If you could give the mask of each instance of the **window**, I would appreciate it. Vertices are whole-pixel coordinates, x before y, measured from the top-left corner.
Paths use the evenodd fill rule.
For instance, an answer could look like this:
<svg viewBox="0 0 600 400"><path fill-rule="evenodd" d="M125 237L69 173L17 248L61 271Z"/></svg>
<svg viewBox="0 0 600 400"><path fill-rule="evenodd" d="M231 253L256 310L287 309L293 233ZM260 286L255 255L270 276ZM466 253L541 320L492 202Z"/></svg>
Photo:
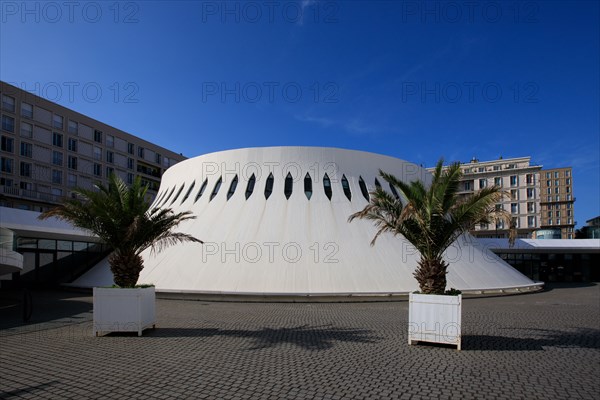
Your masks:
<svg viewBox="0 0 600 400"><path fill-rule="evenodd" d="M485 168L483 167L479 167L478 170L478 172L485 172Z"/></svg>
<svg viewBox="0 0 600 400"><path fill-rule="evenodd" d="M549 179L551 178L551 173L549 172L546 173L546 178Z"/></svg>
<svg viewBox="0 0 600 400"><path fill-rule="evenodd" d="M216 196L219 190L222 183L222 179L220 176L214 187L209 200L210 202Z"/></svg>
<svg viewBox="0 0 600 400"><path fill-rule="evenodd" d="M68 141L68 150L70 151L77 152L78 144L77 140L72 138L69 138Z"/></svg>
<svg viewBox="0 0 600 400"><path fill-rule="evenodd" d="M571 183L571 179L569 178L567 178L565 182L566 185L570 185Z"/></svg>
<svg viewBox="0 0 600 400"><path fill-rule="evenodd" d="M53 132L53 145L59 147L63 147L63 135L59 133L55 132Z"/></svg>
<svg viewBox="0 0 600 400"><path fill-rule="evenodd" d="M570 203L569 203L566 205L567 209L571 209L572 208L572 204Z"/></svg>
<svg viewBox="0 0 600 400"><path fill-rule="evenodd" d="M560 185L560 181L559 180L555 180L554 184L555 186L559 186Z"/></svg>
<svg viewBox="0 0 600 400"><path fill-rule="evenodd" d="M12 187L13 185L13 181L12 179L4 178L0 178L0 186Z"/></svg>
<svg viewBox="0 0 600 400"><path fill-rule="evenodd" d="M324 191L329 200L331 200L332 196L332 193L331 182L327 174L325 174L323 178L323 181Z"/></svg>
<svg viewBox="0 0 600 400"><path fill-rule="evenodd" d="M0 150L6 152L13 153L14 149L14 139L6 136L1 136L1 141Z"/></svg>
<svg viewBox="0 0 600 400"><path fill-rule="evenodd" d="M510 176L510 186L517 186L518 184L518 177L514 175L512 176Z"/></svg>
<svg viewBox="0 0 600 400"><path fill-rule="evenodd" d="M548 221L548 225L553 225L553 221L552 218L549 218Z"/></svg>
<svg viewBox="0 0 600 400"><path fill-rule="evenodd" d="M198 201L198 200L203 194L206 188L208 183L208 179L204 179L206 180L204 181L196 196L194 203Z"/></svg>
<svg viewBox="0 0 600 400"><path fill-rule="evenodd" d="M102 131L96 130L94 132L94 141L98 143L102 143Z"/></svg>
<svg viewBox="0 0 600 400"><path fill-rule="evenodd" d="M13 173L13 171L14 161L11 159L3 157L1 157L0 160L0 171L6 173Z"/></svg>
<svg viewBox="0 0 600 400"><path fill-rule="evenodd" d="M556 224L559 225L561 224L561 222L560 218L557 218L556 220Z"/></svg>
<svg viewBox="0 0 600 400"><path fill-rule="evenodd" d="M526 177L526 181L527 185L533 185L535 182L535 176L532 174L527 174Z"/></svg>
<svg viewBox="0 0 600 400"><path fill-rule="evenodd" d="M567 201L571 201L572 199L572 198L571 194L567 194L567 198L566 196Z"/></svg>
<svg viewBox="0 0 600 400"><path fill-rule="evenodd" d="M529 199L533 199L535 196L535 189L531 188L528 188L527 191L527 198Z"/></svg>
<svg viewBox="0 0 600 400"><path fill-rule="evenodd" d="M63 117L59 115L55 114L53 114L52 126L55 128L59 129L63 129Z"/></svg>
<svg viewBox="0 0 600 400"><path fill-rule="evenodd" d="M254 190L256 179L254 174L252 174L252 175L248 181L245 193L245 196L246 200L250 197Z"/></svg>
<svg viewBox="0 0 600 400"><path fill-rule="evenodd" d="M376 188L381 189L381 185L377 178L375 178L375 184Z"/></svg>
<svg viewBox="0 0 600 400"><path fill-rule="evenodd" d="M27 157L32 158L32 148L33 148L31 143L23 142L21 142L20 147L20 155L24 157Z"/></svg>
<svg viewBox="0 0 600 400"><path fill-rule="evenodd" d="M350 188L349 183L344 174L341 181L343 191L348 200L351 200L351 192ZM392 191L395 191L395 189L390 183L390 189L391 187Z"/></svg>
<svg viewBox="0 0 600 400"><path fill-rule="evenodd" d="M63 196L62 195L62 189L56 188L52 188L51 191L52 195L59 197Z"/></svg>
<svg viewBox="0 0 600 400"><path fill-rule="evenodd" d="M93 168L93 174L96 176L102 176L102 165L97 163L94 163Z"/></svg>
<svg viewBox="0 0 600 400"><path fill-rule="evenodd" d="M555 197L555 201L558 202L560 201L560 195L556 195Z"/></svg>
<svg viewBox="0 0 600 400"><path fill-rule="evenodd" d="M101 148L94 146L93 149L93 156L95 160L101 160L102 158L102 152Z"/></svg>
<svg viewBox="0 0 600 400"><path fill-rule="evenodd" d="M52 183L55 184L62 184L63 175L62 171L58 170L52 170Z"/></svg>
<svg viewBox="0 0 600 400"><path fill-rule="evenodd" d="M511 203L511 213L514 214L518 214L519 210L518 212L519 207L518 203Z"/></svg>
<svg viewBox="0 0 600 400"><path fill-rule="evenodd" d="M236 175L232 181L229 188L227 195L227 200L229 200L233 195L234 194L238 184L238 176Z"/></svg>
<svg viewBox="0 0 600 400"><path fill-rule="evenodd" d="M486 187L487 185L487 179L479 179L479 188L482 189Z"/></svg>
<svg viewBox="0 0 600 400"><path fill-rule="evenodd" d="M464 182L464 189L465 191L469 191L472 190L471 183L471 181L466 181L468 182Z"/></svg>
<svg viewBox="0 0 600 400"><path fill-rule="evenodd" d="M6 115L2 115L2 130L8 131L9 132L14 133L15 126L15 122L14 118L11 117Z"/></svg>
<svg viewBox="0 0 600 400"><path fill-rule="evenodd" d="M77 185L77 176L73 174L68 174L68 183L67 183L69 187L76 187Z"/></svg>
<svg viewBox="0 0 600 400"><path fill-rule="evenodd" d="M77 157L71 156L69 154L68 159L68 168L73 170L77 170Z"/></svg>
<svg viewBox="0 0 600 400"><path fill-rule="evenodd" d="M551 194L551 189L549 186L547 189L547 194Z"/></svg>
<svg viewBox="0 0 600 400"><path fill-rule="evenodd" d="M21 104L21 116L27 118L33 118L33 106L30 104L23 102Z"/></svg>
<svg viewBox="0 0 600 400"><path fill-rule="evenodd" d="M552 211L548 211L547 214L547 216L551 218L553 216Z"/></svg>
<svg viewBox="0 0 600 400"><path fill-rule="evenodd" d="M133 184L134 180L134 175L131 173L127 173L127 183L129 184Z"/></svg>
<svg viewBox="0 0 600 400"><path fill-rule="evenodd" d="M129 154L133 155L134 153L134 144L130 143L128 143L127 146L127 150L128 154Z"/></svg>
<svg viewBox="0 0 600 400"><path fill-rule="evenodd" d="M273 190L274 180L273 174L271 173L270 173L266 181L264 193L266 199L268 199L270 196Z"/></svg>
<svg viewBox="0 0 600 400"><path fill-rule="evenodd" d="M15 111L15 99L12 97L6 95L2 95L2 109L14 113Z"/></svg>
<svg viewBox="0 0 600 400"><path fill-rule="evenodd" d="M489 227L487 223L480 223L480 226L479 226L481 230L488 230Z"/></svg>
<svg viewBox="0 0 600 400"><path fill-rule="evenodd" d="M111 163L111 164L114 163L114 152L106 150L106 162Z"/></svg>
<svg viewBox="0 0 600 400"><path fill-rule="evenodd" d="M143 158L144 158L145 154L145 150L142 146L138 147L138 157Z"/></svg>
<svg viewBox="0 0 600 400"><path fill-rule="evenodd" d="M502 187L502 178L500 177L495 177L494 180L494 185L500 187Z"/></svg>
<svg viewBox="0 0 600 400"><path fill-rule="evenodd" d="M499 229L504 229L504 221L502 220L496 220L496 228Z"/></svg>
<svg viewBox="0 0 600 400"><path fill-rule="evenodd" d="M114 136L110 135L106 135L106 146L111 148L114 147Z"/></svg>
<svg viewBox="0 0 600 400"><path fill-rule="evenodd" d="M308 200L310 200L312 196L312 180L308 172L305 176L304 181L304 192Z"/></svg>
<svg viewBox="0 0 600 400"><path fill-rule="evenodd" d="M528 227L535 227L535 216L528 216L527 219Z"/></svg>
<svg viewBox="0 0 600 400"><path fill-rule="evenodd" d="M180 204L183 204L187 199L190 195L195 185L195 181L193 181L191 185L187 191L185 195Z"/></svg>
<svg viewBox="0 0 600 400"><path fill-rule="evenodd" d="M512 220L512 225L516 228L520 227L519 226L519 218L513 217Z"/></svg>
<svg viewBox="0 0 600 400"><path fill-rule="evenodd" d="M556 212L556 217L561 217L561 212L562 211L558 210Z"/></svg>
<svg viewBox="0 0 600 400"><path fill-rule="evenodd" d="M511 199L514 200L518 200L519 198L519 194L518 196L519 191L517 189L513 189L510 191Z"/></svg>
<svg viewBox="0 0 600 400"><path fill-rule="evenodd" d="M495 204L495 210L498 211L502 211L503 209L503 205L501 204Z"/></svg>
<svg viewBox="0 0 600 400"><path fill-rule="evenodd" d="M162 160L162 158L161 154L157 153L155 153L155 163L160 164Z"/></svg>
<svg viewBox="0 0 600 400"><path fill-rule="evenodd" d="M53 164L55 165L62 166L63 164L63 152L53 151Z"/></svg>
<svg viewBox="0 0 600 400"><path fill-rule="evenodd" d="M568 239L573 239L573 235L572 234L568 234Z"/></svg>
<svg viewBox="0 0 600 400"><path fill-rule="evenodd" d="M566 170L565 173L565 177L569 177L571 176L571 172L570 170Z"/></svg>
<svg viewBox="0 0 600 400"><path fill-rule="evenodd" d="M551 186L551 180L547 180L546 182L546 186Z"/></svg>
<svg viewBox="0 0 600 400"><path fill-rule="evenodd" d="M78 123L74 121L70 120L68 122L68 133L77 135L78 133Z"/></svg>
<svg viewBox="0 0 600 400"><path fill-rule="evenodd" d="M560 188L559 187L555 187L554 193L557 194L561 193L560 192Z"/></svg>
<svg viewBox="0 0 600 400"><path fill-rule="evenodd" d="M290 172L287 173L284 183L284 194L287 200L291 196L293 189L293 177L292 177Z"/></svg>
<svg viewBox="0 0 600 400"><path fill-rule="evenodd" d="M496 171L500 170L500 166L498 165L494 165L493 168L494 171Z"/></svg>
<svg viewBox="0 0 600 400"><path fill-rule="evenodd" d="M112 175L113 173L114 175L114 168L110 167L106 167L105 171L106 173L106 175L104 176L108 177Z"/></svg>
<svg viewBox="0 0 600 400"><path fill-rule="evenodd" d="M364 198L368 201L370 200L368 191L365 183L362 177L360 175L359 180L359 186L363 195Z"/></svg>
<svg viewBox="0 0 600 400"><path fill-rule="evenodd" d="M170 204L171 205L175 202L182 192L185 186L185 182L180 188L177 193L173 199ZM236 177L237 179L237 176Z"/></svg>
<svg viewBox="0 0 600 400"><path fill-rule="evenodd" d="M527 205L527 212L530 213L535 213L535 203L531 202L528 202Z"/></svg>
<svg viewBox="0 0 600 400"><path fill-rule="evenodd" d="M134 168L134 160L132 158L128 158L127 163L127 168L133 170Z"/></svg>
<svg viewBox="0 0 600 400"><path fill-rule="evenodd" d="M31 163L21 162L20 165L20 176L27 177L31 177L31 171L32 165Z"/></svg>
<svg viewBox="0 0 600 400"><path fill-rule="evenodd" d="M557 171L554 172L554 177L557 178L559 178L559 172Z"/></svg>
<svg viewBox="0 0 600 400"><path fill-rule="evenodd" d="M21 122L21 124L20 133L22 137L31 138L33 135L33 125L25 122Z"/></svg>
<svg viewBox="0 0 600 400"><path fill-rule="evenodd" d="M566 193L570 193L570 188L568 185L565 189Z"/></svg>
<svg viewBox="0 0 600 400"><path fill-rule="evenodd" d="M568 224L573 224L573 219L572 218L568 218Z"/></svg>

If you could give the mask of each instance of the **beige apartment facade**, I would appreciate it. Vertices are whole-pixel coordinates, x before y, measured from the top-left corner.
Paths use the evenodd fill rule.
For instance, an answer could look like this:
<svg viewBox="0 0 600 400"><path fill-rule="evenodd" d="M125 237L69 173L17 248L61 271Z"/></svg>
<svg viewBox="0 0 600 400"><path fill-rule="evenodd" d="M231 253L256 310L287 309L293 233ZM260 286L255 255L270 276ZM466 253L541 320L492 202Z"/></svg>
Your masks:
<svg viewBox="0 0 600 400"><path fill-rule="evenodd" d="M480 161L475 158L467 163L461 164L463 174L460 185L460 195L469 195L482 188L496 185L503 189L507 196L495 206L510 213L519 238L553 237L566 239L573 238L574 220L574 198L572 194L572 185L571 168L562 168L555 170L543 170L541 165L532 165L530 156L521 158L500 159L488 161ZM493 223L477 225L472 232L474 236L482 238L508 238L508 228L501 220ZM552 178L552 189L546 187L548 174L554 177L557 171L562 178ZM553 212L552 221L548 216L548 210ZM552 191L552 197L546 194L548 190ZM557 214L561 220L555 219ZM561 186L556 190L559 182Z"/></svg>
<svg viewBox="0 0 600 400"><path fill-rule="evenodd" d="M167 168L186 158L181 155L81 114L4 82L0 82L1 113L0 182L0 206L37 211L43 211L60 202L62 198L71 196L74 187L91 188L97 182L105 182L112 172L130 184L137 175L148 185L150 196L156 196L162 175Z"/></svg>

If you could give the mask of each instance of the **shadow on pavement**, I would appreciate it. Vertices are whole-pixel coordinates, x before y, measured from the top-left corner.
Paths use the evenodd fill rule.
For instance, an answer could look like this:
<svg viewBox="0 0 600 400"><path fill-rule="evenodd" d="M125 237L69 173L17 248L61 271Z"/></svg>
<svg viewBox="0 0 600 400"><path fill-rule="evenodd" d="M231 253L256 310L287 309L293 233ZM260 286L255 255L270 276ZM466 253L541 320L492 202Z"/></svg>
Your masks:
<svg viewBox="0 0 600 400"><path fill-rule="evenodd" d="M230 330L214 328L159 328L155 330L144 331L144 337L152 338L177 337L234 337L248 339L252 344L248 350L257 350L284 344L292 344L307 350L326 350L331 348L338 342L375 343L382 339L368 330L360 329L321 327L313 327L306 325L292 328L264 328L260 330ZM112 333L105 336L128 336L131 334Z"/></svg>
<svg viewBox="0 0 600 400"><path fill-rule="evenodd" d="M543 291L545 292L549 292L553 290L562 289L571 289L589 287L598 286L598 283L594 282L546 282Z"/></svg>
<svg viewBox="0 0 600 400"><path fill-rule="evenodd" d="M26 387L6 392L0 390L0 398L4 399L8 399L12 397L19 397L24 395L35 396L35 391L44 391L48 387L59 383L59 381L51 381L45 383Z"/></svg>
<svg viewBox="0 0 600 400"><path fill-rule="evenodd" d="M26 306L26 302L22 291L18 290L2 290L0 293L0 331L13 328L56 322L62 323L67 322L76 323L85 320L91 320L93 305L91 301L86 301L81 294L66 292L54 292L32 291L30 299L31 312L29 320L26 323L23 318L23 310Z"/></svg>
<svg viewBox="0 0 600 400"><path fill-rule="evenodd" d="M577 348L600 349L600 330L596 329L583 328L579 328L571 332L535 329L526 331L534 331L540 337L524 338L504 336L482 335L464 335L462 339L462 345L464 350L508 351L539 351L544 350L544 347L567 348Z"/></svg>

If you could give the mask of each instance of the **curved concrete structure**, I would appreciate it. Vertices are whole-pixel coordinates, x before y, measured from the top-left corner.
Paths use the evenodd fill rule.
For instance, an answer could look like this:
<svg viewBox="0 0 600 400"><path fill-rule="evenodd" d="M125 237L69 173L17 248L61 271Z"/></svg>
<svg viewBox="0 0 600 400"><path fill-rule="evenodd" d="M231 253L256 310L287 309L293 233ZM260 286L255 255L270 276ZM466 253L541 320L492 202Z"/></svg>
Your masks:
<svg viewBox="0 0 600 400"><path fill-rule="evenodd" d="M187 292L268 295L314 296L325 295L380 295L405 293L419 289L412 275L419 255L403 237L381 236L374 247L369 246L376 229L367 221L347 222L348 216L367 205L368 191L373 189L380 168L407 181L418 179L429 182L431 177L423 168L399 159L365 152L328 148L298 147L270 147L233 150L208 154L184 161L169 169L164 175L154 206L171 208L175 211L191 211L197 218L180 226L180 230L191 233L207 243L176 245L156 255L144 253L145 263L139 282L155 284L158 292ZM468 291L528 287L536 284L466 235L447 251L446 257L450 264L448 286ZM385 181L378 179L385 189L390 190Z"/></svg>

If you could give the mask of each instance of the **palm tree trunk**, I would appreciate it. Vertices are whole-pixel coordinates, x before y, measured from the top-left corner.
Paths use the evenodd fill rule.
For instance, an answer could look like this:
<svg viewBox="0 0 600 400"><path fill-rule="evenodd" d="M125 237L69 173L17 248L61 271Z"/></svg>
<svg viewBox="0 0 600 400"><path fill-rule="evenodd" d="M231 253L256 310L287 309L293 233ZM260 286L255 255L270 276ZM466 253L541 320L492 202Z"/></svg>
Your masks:
<svg viewBox="0 0 600 400"><path fill-rule="evenodd" d="M431 260L421 258L418 263L418 266L413 275L419 283L420 289L423 294L444 294L446 286L446 277L448 264L445 261L436 259Z"/></svg>
<svg viewBox="0 0 600 400"><path fill-rule="evenodd" d="M133 252L126 252L114 251L109 257L109 262L114 278L115 284L121 287L129 288L135 286L138 280L140 272L143 268L143 258Z"/></svg>

